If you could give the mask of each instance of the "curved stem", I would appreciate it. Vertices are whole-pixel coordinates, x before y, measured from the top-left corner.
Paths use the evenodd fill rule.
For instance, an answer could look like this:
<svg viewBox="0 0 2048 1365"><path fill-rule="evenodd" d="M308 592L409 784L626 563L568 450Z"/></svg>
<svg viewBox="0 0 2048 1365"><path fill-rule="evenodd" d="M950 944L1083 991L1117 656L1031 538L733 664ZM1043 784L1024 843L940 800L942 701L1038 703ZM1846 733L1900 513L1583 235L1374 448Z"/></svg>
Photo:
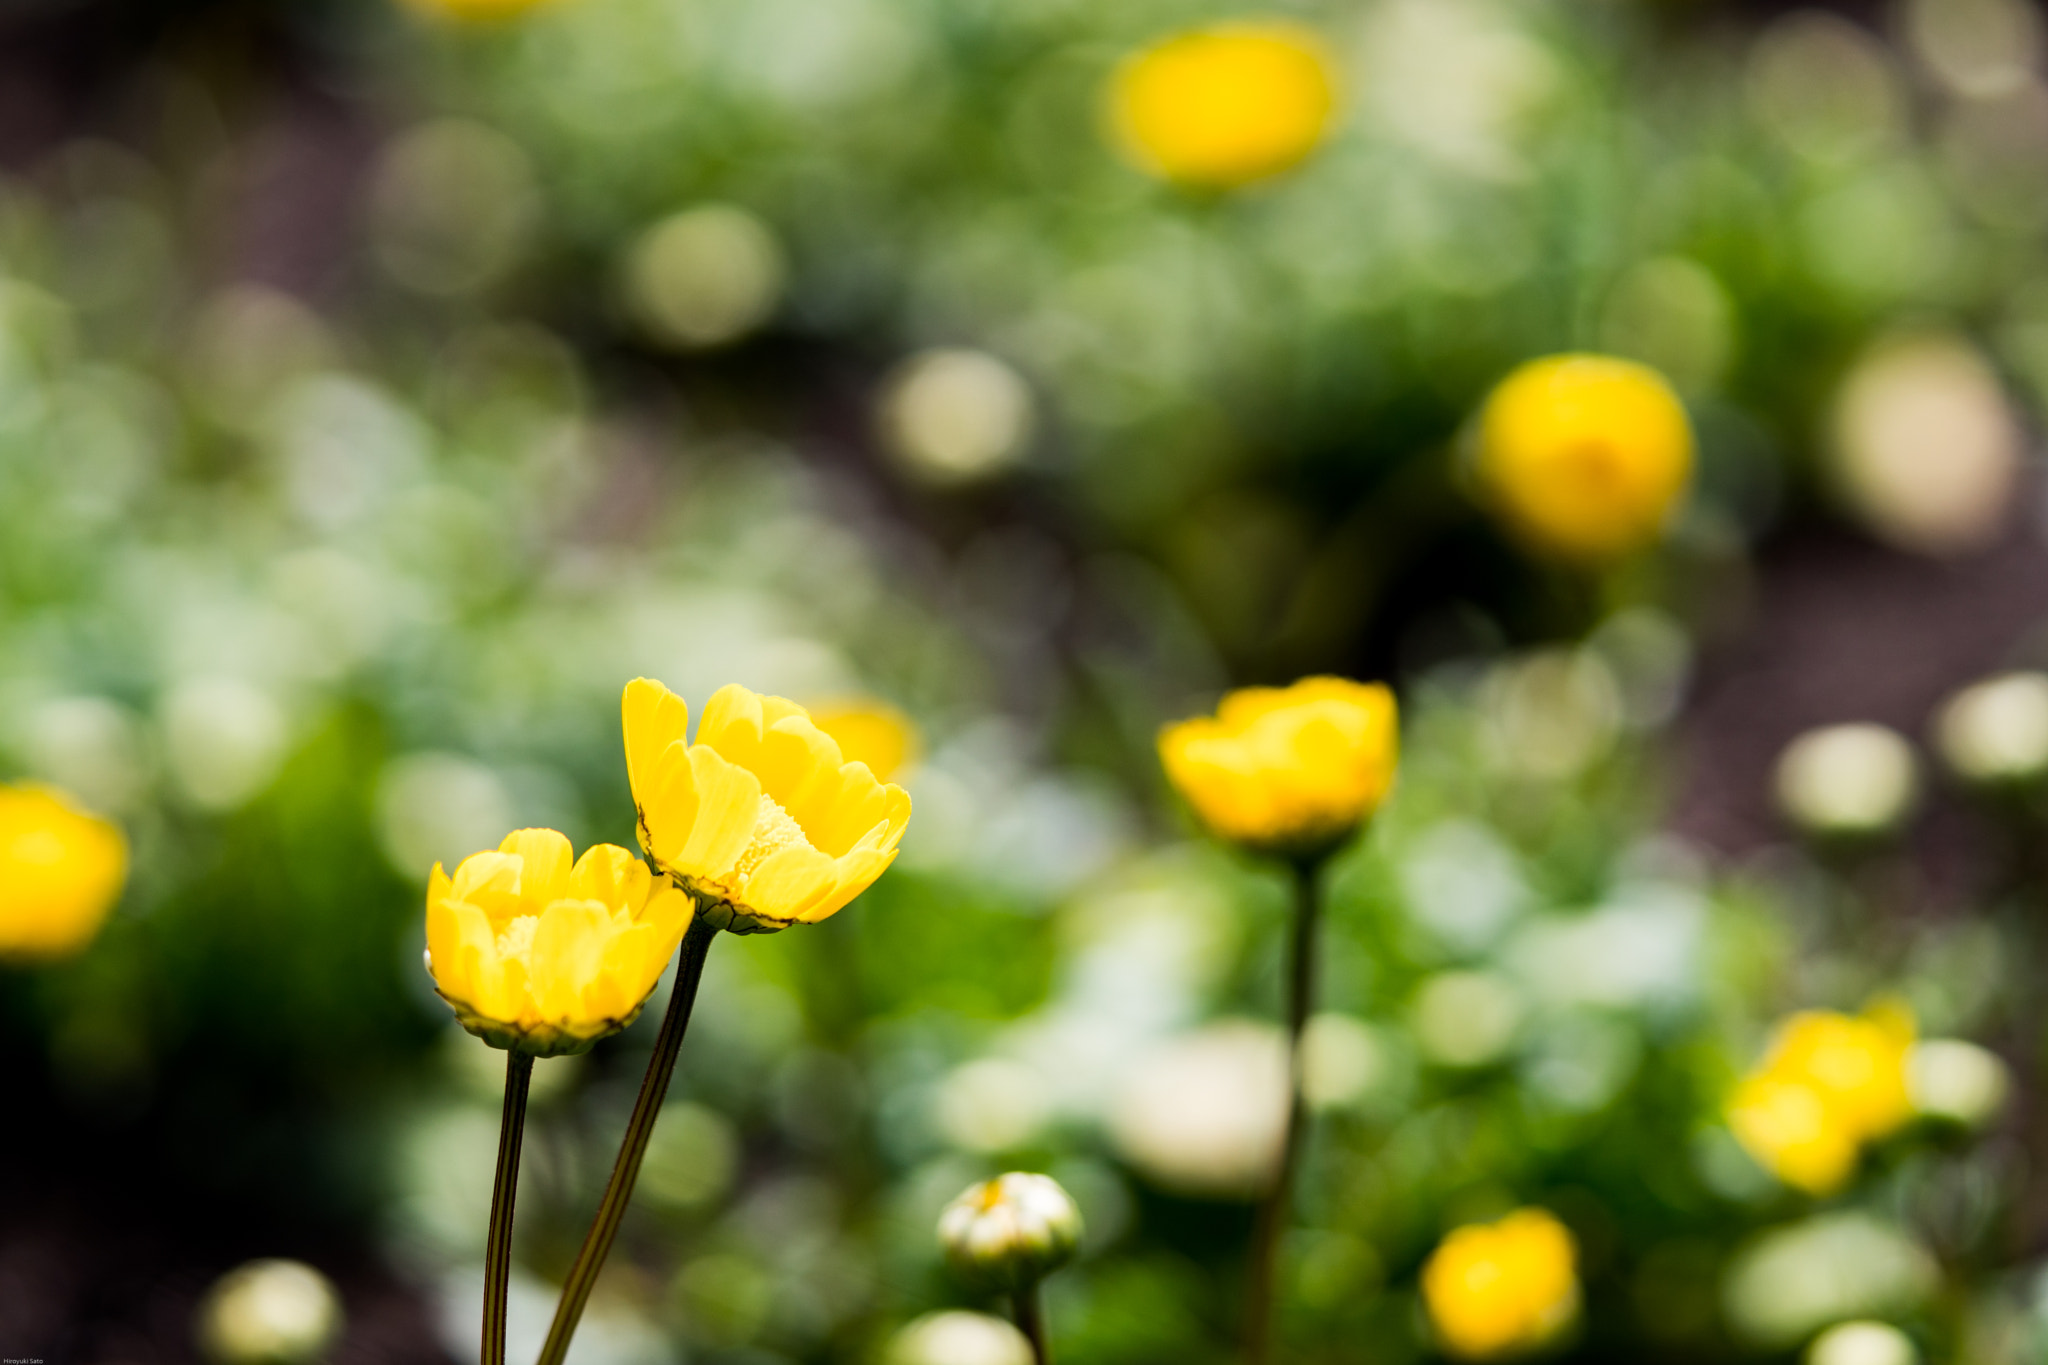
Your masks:
<svg viewBox="0 0 2048 1365"><path fill-rule="evenodd" d="M693 920L683 940L671 999L595 1220L567 1276L556 1313L539 1358L539 1365L561 1365L599 1272L616 1237L661 1106L663 1102L694 1003L710 943L719 931L700 915Z"/></svg>
<svg viewBox="0 0 2048 1365"><path fill-rule="evenodd" d="M1250 1257L1246 1325L1246 1359L1250 1365L1262 1365L1270 1359L1276 1294L1275 1278L1279 1244L1290 1219L1294 1181L1305 1121L1300 1052L1301 1037L1313 1004L1317 959L1318 904L1315 884L1318 864L1304 861L1292 864L1295 906L1289 950L1286 1007L1286 1028L1289 1065L1289 1101L1278 1171L1257 1212Z"/></svg>
<svg viewBox="0 0 2048 1365"><path fill-rule="evenodd" d="M1035 1365L1050 1365L1050 1353L1046 1343L1038 1281L1034 1280L1013 1294L1013 1307L1017 1326L1031 1344Z"/></svg>
<svg viewBox="0 0 2048 1365"><path fill-rule="evenodd" d="M482 1365L504 1365L506 1349L506 1320L514 1210L524 1125L534 1057L517 1049L509 1050L499 1149L487 1243L481 1353Z"/></svg>

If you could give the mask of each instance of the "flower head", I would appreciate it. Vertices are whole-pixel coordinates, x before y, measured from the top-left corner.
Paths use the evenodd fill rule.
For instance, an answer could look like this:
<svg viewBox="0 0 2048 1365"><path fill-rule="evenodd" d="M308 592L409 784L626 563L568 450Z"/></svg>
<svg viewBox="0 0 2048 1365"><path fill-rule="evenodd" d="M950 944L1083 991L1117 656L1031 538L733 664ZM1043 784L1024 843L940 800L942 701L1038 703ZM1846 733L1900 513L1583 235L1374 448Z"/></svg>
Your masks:
<svg viewBox="0 0 2048 1365"><path fill-rule="evenodd" d="M571 844L556 830L528 829L509 834L497 850L464 858L451 879L437 862L432 872L427 903L427 964L441 995L467 1030L495 1046L546 1056L579 1052L630 1023L646 1000L693 918L690 898L657 880L633 853L614 845L595 845L571 866Z"/></svg>
<svg viewBox="0 0 2048 1365"><path fill-rule="evenodd" d="M1213 718L1197 718L1168 726L1159 737L1160 754L1169 779L1206 825L1223 838L1263 851L1303 854L1321 851L1341 840L1379 807L1394 779L1398 756L1395 700L1387 687L1314 676L1284 688L1248 688L1226 695Z"/></svg>
<svg viewBox="0 0 2048 1365"><path fill-rule="evenodd" d="M1048 1175L1012 1172L969 1187L946 1207L939 1222L938 1235L952 1264L964 1274L991 1287L1012 1290L1027 1287L1072 1258L1082 1232L1080 1213L1068 1193Z"/></svg>
<svg viewBox="0 0 2048 1365"><path fill-rule="evenodd" d="M1763 1165L1787 1183L1818 1196L1834 1192L1848 1180L1864 1144L1893 1132L1912 1115L1908 1062L1915 1036L1914 1021L1901 1005L1880 1002L1857 1017L1830 1011L1803 1011L1781 1022L1758 1066L1738 1084L1728 1103L1728 1122L1739 1142Z"/></svg>
<svg viewBox="0 0 2048 1365"><path fill-rule="evenodd" d="M1689 481L1695 447L1690 424L1679 398L1656 372L1633 362L1596 355L1561 355L1524 364L1501 382L1488 399L1480 417L1477 474L1484 495L1518 538L1540 553L1566 561L1596 564L1619 560L1653 542L1660 533Z"/></svg>
<svg viewBox="0 0 2048 1365"><path fill-rule="evenodd" d="M816 922L836 913L873 882L894 858L912 807L904 789L879 780L865 763L846 761L837 742L794 702L731 685L715 693L702 711L695 743L687 742L687 704L661 683L642 678L627 685L622 702L627 762L642 846L660 870L697 896L713 923L735 932L772 932L798 922Z"/></svg>
<svg viewBox="0 0 2048 1365"><path fill-rule="evenodd" d="M124 885L128 861L127 841L118 827L75 806L64 793L44 785L0 785L0 957L29 960L62 958L83 949L94 937Z"/></svg>
<svg viewBox="0 0 2048 1365"><path fill-rule="evenodd" d="M1474 1359L1505 1355L1539 1346L1556 1335L1574 1316L1579 1302L1574 1238L1559 1220L1541 1208L1523 1208L1494 1223L1468 1225L1452 1231L1429 1257L1422 1274L1423 1296L1433 1325L1447 1347L1456 1354Z"/></svg>
<svg viewBox="0 0 2048 1365"><path fill-rule="evenodd" d="M1260 20L1220 24L1177 33L1128 57L1116 71L1111 90L1111 119L1127 154L1143 168L1171 181L1213 188L1228 188L1271 176L1300 162L1321 142L1335 107L1335 84L1327 51L1314 31L1285 20Z"/></svg>

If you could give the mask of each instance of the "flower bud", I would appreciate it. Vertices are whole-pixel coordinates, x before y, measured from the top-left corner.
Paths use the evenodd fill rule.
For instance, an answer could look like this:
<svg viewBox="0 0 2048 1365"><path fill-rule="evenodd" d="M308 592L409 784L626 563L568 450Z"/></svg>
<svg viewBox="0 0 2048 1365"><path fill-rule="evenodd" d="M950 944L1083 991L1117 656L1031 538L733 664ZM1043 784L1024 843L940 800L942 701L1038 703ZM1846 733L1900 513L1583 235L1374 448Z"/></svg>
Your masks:
<svg viewBox="0 0 2048 1365"><path fill-rule="evenodd" d="M1919 1354L1912 1341L1906 1334L1890 1324L1874 1321L1861 1320L1837 1324L1816 1338L1805 1355L1806 1365L1919 1365Z"/></svg>
<svg viewBox="0 0 2048 1365"><path fill-rule="evenodd" d="M1915 1111L1971 1128L1979 1127L1998 1114L2012 1089L2009 1067L1994 1053L1967 1040L1937 1039L1914 1044L1906 1056L1907 1085Z"/></svg>
<svg viewBox="0 0 2048 1365"><path fill-rule="evenodd" d="M1776 792L1780 808L1799 829L1811 836L1827 839L1869 839L1894 833L1909 814L1918 794L1915 757L1903 736L1885 726L1867 723L1838 725L1808 731L1788 746L1777 763Z"/></svg>
<svg viewBox="0 0 2048 1365"><path fill-rule="evenodd" d="M887 1365L1032 1365L1033 1353L1029 1340L1015 1327L1000 1318L962 1310L950 1310L925 1315L906 1326L891 1340L884 1358Z"/></svg>
<svg viewBox="0 0 2048 1365"><path fill-rule="evenodd" d="M939 1222L938 1235L950 1261L963 1275L994 1288L1013 1290L1027 1287L1072 1258L1082 1231L1081 1217L1071 1197L1054 1179L1040 1174L1013 1172L970 1187L948 1205Z"/></svg>
<svg viewBox="0 0 2048 1365"><path fill-rule="evenodd" d="M2048 775L2048 675L2022 671L1987 679L1958 692L1943 708L1937 726L1938 749L1950 769L1964 781L1986 787L2028 784Z"/></svg>
<svg viewBox="0 0 2048 1365"><path fill-rule="evenodd" d="M343 1321L339 1297L327 1278L308 1265L284 1258L250 1261L222 1277L209 1292L198 1314L197 1335L204 1356L220 1365L305 1365L320 1358L339 1336Z"/></svg>

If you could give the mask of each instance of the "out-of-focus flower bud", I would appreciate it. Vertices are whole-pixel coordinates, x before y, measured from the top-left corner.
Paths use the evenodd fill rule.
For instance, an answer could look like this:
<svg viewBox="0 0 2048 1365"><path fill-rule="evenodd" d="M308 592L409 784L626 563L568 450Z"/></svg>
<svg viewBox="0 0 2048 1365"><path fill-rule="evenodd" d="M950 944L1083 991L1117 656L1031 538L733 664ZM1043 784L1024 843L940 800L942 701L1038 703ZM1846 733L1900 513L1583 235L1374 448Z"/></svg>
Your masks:
<svg viewBox="0 0 2048 1365"><path fill-rule="evenodd" d="M2048 775L2048 675L2034 672L2015 672L1987 679L1956 693L1943 707L1936 730L1940 753L1951 770L1965 781L1986 786L2024 785Z"/></svg>
<svg viewBox="0 0 2048 1365"><path fill-rule="evenodd" d="M1029 385L1008 363L986 352L963 348L941 348L917 354L897 369L886 384L879 415L880 432L890 454L907 473L928 484L961 485L988 478L1011 466L1026 452L1036 424L1035 405Z"/></svg>
<svg viewBox="0 0 2048 1365"><path fill-rule="evenodd" d="M1835 404L1831 447L1836 480L1847 503L1874 535L1905 550L1938 556L1966 553L1994 540L2008 520L2023 455L2023 435L1992 365L1972 346L1955 336L1934 335L1882 341L1852 369Z"/></svg>
<svg viewBox="0 0 2048 1365"><path fill-rule="evenodd" d="M1937 1039L1915 1044L1906 1056L1907 1084L1913 1107L1921 1113L1972 1127L1980 1126L2000 1112L2011 1089L2010 1070L2002 1059L1987 1049L1965 1040Z"/></svg>
<svg viewBox="0 0 2048 1365"><path fill-rule="evenodd" d="M1110 1116L1110 1133L1120 1153L1149 1178L1172 1190L1212 1198L1253 1198L1268 1189L1280 1159L1289 1100L1289 1064L1285 1039L1278 1028L1259 1020L1223 1020L1173 1039L1139 1061L1121 1086Z"/></svg>
<svg viewBox="0 0 2048 1365"><path fill-rule="evenodd" d="M344 1321L339 1296L325 1276L308 1265L288 1259L264 1259L247 1263L223 1276L211 1289L200 1307L196 1335L203 1353L218 1365L305 1365L320 1358L338 1337Z"/></svg>
<svg viewBox="0 0 2048 1365"><path fill-rule="evenodd" d="M41 785L0 785L0 956L20 960L54 959L77 953L92 941L125 883L128 860L127 842L117 826L75 807L63 793Z"/></svg>
<svg viewBox="0 0 2048 1365"><path fill-rule="evenodd" d="M896 1334L883 1357L887 1365L1031 1365L1034 1357L1030 1342L1018 1329L1002 1319L969 1311L952 1310L929 1314L913 1321Z"/></svg>
<svg viewBox="0 0 2048 1365"><path fill-rule="evenodd" d="M1229 188L1269 177L1302 161L1321 142L1337 103L1332 65L1320 38L1311 30L1289 21L1267 20L1221 24L1177 33L1127 58L1115 75L1110 93L1110 113L1121 148L1136 165L1162 178L1211 189Z"/></svg>
<svg viewBox="0 0 2048 1365"><path fill-rule="evenodd" d="M1424 1302L1437 1333L1451 1353L1474 1360L1527 1351L1554 1338L1575 1316L1579 1301L1575 1241L1562 1223L1545 1209L1523 1208L1494 1223L1462 1226L1445 1238L1424 1266L1422 1281Z"/></svg>
<svg viewBox="0 0 2048 1365"><path fill-rule="evenodd" d="M755 215L735 206L711 203L678 212L651 227L634 242L625 262L623 282L626 300L643 325L663 344L691 350L718 347L747 335L769 318L780 301L788 271L783 250L770 228Z"/></svg>
<svg viewBox="0 0 2048 1365"><path fill-rule="evenodd" d="M1831 726L1806 732L1789 745L1778 760L1775 782L1778 805L1794 825L1809 835L1825 838L1866 838L1893 833L1910 813L1917 795L1916 764L1909 744L1896 732L1882 725L1859 723Z"/></svg>
<svg viewBox="0 0 2048 1365"><path fill-rule="evenodd" d="M1073 1200L1056 1181L1042 1174L1011 1172L970 1187L947 1206L937 1229L949 1261L965 1276L992 1287L1014 1291L1029 1286L1070 1259L1079 1243L1083 1223Z"/></svg>
<svg viewBox="0 0 2048 1365"><path fill-rule="evenodd" d="M1158 744L1167 776L1205 824L1223 838L1250 848L1283 854L1314 855L1343 840L1377 809L1392 786L1399 756L1395 698L1385 686L1317 676L1284 688L1246 688L1225 696L1215 716L1183 721L1163 729Z"/></svg>
<svg viewBox="0 0 2048 1365"><path fill-rule="evenodd" d="M1805 1356L1805 1365L1918 1365L1919 1354L1912 1341L1906 1334L1890 1324L1866 1320L1841 1323L1820 1334L1809 1347Z"/></svg>
<svg viewBox="0 0 2048 1365"><path fill-rule="evenodd" d="M1620 560L1650 545L1660 535L1686 489L1693 467L1694 437L1684 406L1660 374L1638 363L1599 355L1568 354L1528 362L1507 376L1489 396L1479 418L1476 475L1481 496L1517 538L1539 554L1574 563L1598 565Z"/></svg>

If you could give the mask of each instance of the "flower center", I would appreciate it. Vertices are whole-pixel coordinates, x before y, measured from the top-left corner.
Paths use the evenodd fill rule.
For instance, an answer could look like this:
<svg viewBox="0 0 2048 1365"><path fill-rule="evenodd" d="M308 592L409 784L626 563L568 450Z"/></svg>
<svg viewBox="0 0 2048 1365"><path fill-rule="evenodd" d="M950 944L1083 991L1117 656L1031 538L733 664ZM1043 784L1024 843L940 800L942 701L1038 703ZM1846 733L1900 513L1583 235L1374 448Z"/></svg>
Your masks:
<svg viewBox="0 0 2048 1365"><path fill-rule="evenodd" d="M776 852L792 846L808 846L808 841L800 826L773 798L764 793L760 796L756 820L749 844L735 864L731 876L734 884L743 888L763 863Z"/></svg>
<svg viewBox="0 0 2048 1365"><path fill-rule="evenodd" d="M501 959L516 959L525 962L531 951L538 924L538 916L520 916L512 919L505 929L497 938L497 947Z"/></svg>

